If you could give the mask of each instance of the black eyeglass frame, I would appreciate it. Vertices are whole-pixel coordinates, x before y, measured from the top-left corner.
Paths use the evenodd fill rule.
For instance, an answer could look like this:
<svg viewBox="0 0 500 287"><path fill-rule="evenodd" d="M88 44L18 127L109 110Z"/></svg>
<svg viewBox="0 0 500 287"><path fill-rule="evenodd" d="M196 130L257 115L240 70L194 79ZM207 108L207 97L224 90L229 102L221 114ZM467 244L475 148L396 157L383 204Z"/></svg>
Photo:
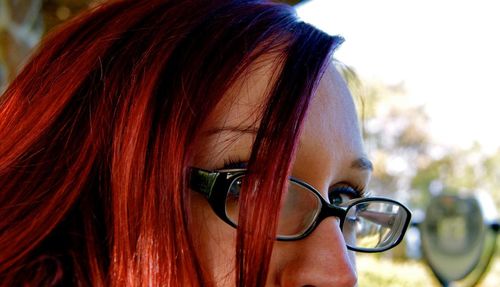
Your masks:
<svg viewBox="0 0 500 287"><path fill-rule="evenodd" d="M390 203L398 206L404 210L407 214L401 233L398 239L391 244L382 248L364 248L351 246L346 243L347 248L354 251L368 253L382 252L397 246L403 239L411 219L411 211L404 205L392 199L381 197L368 197L350 200L345 206L339 206L328 203L314 187L303 181L290 176L289 180L305 188L314 194L321 201L321 209L310 226L300 235L287 237L277 236L277 241L294 241L302 239L311 234L315 229L325 218L333 216L340 219L340 228L342 232L346 216L350 208L360 204L374 201ZM204 195L208 201L213 210L219 218L232 227L237 228L236 224L227 217L225 203L229 188L235 181L246 175L247 169L229 169L210 171L197 168L190 168L190 177L189 182L191 189Z"/></svg>

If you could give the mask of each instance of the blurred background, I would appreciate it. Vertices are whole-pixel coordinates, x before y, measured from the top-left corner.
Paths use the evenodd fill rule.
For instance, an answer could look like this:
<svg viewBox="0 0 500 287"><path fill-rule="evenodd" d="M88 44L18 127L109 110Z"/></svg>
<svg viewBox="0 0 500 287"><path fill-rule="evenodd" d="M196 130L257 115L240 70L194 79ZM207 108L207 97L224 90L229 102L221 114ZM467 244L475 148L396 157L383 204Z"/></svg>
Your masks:
<svg viewBox="0 0 500 287"><path fill-rule="evenodd" d="M472 234L484 232L477 230L467 220L472 217L473 203L463 203L472 198L484 202L480 208L485 226L498 218L496 211L500 206L500 135L496 132L500 117L500 87L497 83L500 64L500 26L499 7L497 1L479 0L431 0L409 1L387 0L313 0L301 2L297 7L300 18L333 35L342 35L346 40L334 56L345 65L343 71L358 104L367 150L376 167L370 188L372 194L389 196L405 202L413 212L414 226L407 235L405 243L389 253L374 255L358 255L358 269L360 273L360 286L440 286L439 282L433 274L427 260L438 260L428 253L448 252L450 256L439 265L457 270L471 268L469 276L450 274L463 279L453 281L452 286L471 286L477 281L480 272L485 271L479 286L500 286L500 269L499 244L494 242L496 236L487 235L493 242L470 240ZM446 216L440 212L448 215L435 230L446 243L437 250L429 248L426 257L420 231L431 225L424 221ZM481 259L464 267L460 256L473 253L475 248L482 248L493 257L490 266ZM454 255L445 248L454 244L463 245ZM453 209L445 207L449 199L456 199ZM441 270L443 275L451 270Z"/></svg>
<svg viewBox="0 0 500 287"><path fill-rule="evenodd" d="M407 204L414 213L414 224L401 245L389 252L374 255L358 254L359 286L441 286L430 267L422 247L421 231L429 206L436 201L436 196L447 195L459 198L480 198L482 214L486 221L499 219L495 212L500 206L500 135L495 131L500 119L500 86L496 81L500 65L499 12L495 0L439 0L404 1L390 0L313 0L309 1L281 1L297 5L298 14L304 20L331 34L341 35L347 40L334 55L342 64L341 69L358 104L367 150L376 167L370 188L371 194L389 196ZM0 93L15 76L31 52L46 33L82 10L96 5L101 1L81 0L0 0ZM478 286L500 286L500 266L499 243L493 241L491 264L477 264L476 273L485 271ZM463 222L458 224L449 222L444 225L453 232L452 241L471 232ZM474 285L471 280L457 280L456 286ZM481 241L481 247L488 244Z"/></svg>

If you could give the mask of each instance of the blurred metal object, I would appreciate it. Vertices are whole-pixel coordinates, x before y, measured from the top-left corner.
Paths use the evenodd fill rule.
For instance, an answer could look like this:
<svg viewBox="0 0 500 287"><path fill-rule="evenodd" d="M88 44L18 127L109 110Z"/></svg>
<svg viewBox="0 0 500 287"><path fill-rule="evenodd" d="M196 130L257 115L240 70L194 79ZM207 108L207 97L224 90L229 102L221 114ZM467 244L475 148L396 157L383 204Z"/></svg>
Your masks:
<svg viewBox="0 0 500 287"><path fill-rule="evenodd" d="M489 194L477 194L473 196L460 196L443 194L433 198L426 211L425 219L419 224L421 236L422 248L425 259L436 277L443 286L474 286L482 279L495 252L497 233L494 227L498 225L498 217Z"/></svg>
<svg viewBox="0 0 500 287"><path fill-rule="evenodd" d="M500 223L498 222L493 223L491 225L491 229L498 233L500 232Z"/></svg>

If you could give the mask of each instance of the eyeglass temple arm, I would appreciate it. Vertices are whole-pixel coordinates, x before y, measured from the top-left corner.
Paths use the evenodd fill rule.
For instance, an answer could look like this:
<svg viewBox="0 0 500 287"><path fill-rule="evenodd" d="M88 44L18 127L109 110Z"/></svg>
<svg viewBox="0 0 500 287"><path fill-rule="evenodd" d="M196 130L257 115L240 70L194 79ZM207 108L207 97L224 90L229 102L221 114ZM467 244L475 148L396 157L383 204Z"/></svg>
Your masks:
<svg viewBox="0 0 500 287"><path fill-rule="evenodd" d="M216 181L219 174L218 172L212 172L200 169L192 168L190 170L190 187L194 190L205 195L209 199L213 190L213 187Z"/></svg>

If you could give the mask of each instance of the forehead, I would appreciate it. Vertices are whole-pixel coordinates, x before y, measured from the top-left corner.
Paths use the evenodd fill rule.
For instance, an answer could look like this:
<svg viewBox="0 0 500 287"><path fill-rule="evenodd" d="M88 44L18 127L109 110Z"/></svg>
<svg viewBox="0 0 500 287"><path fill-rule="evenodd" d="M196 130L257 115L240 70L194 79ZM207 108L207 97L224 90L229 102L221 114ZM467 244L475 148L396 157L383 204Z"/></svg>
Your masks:
<svg viewBox="0 0 500 287"><path fill-rule="evenodd" d="M301 164L294 166L294 172L302 174L306 177L329 177L333 175L340 174L352 165L354 161L365 156L356 112L353 100L345 82L332 63L327 68L321 80L316 94L311 103L304 125L304 129L301 135L297 159Z"/></svg>
<svg viewBox="0 0 500 287"><path fill-rule="evenodd" d="M258 128L262 109L266 103L267 97L279 72L279 65L274 58L260 60L250 66L229 89L209 116L207 123L221 128L224 127L239 127L241 128L248 127Z"/></svg>
<svg viewBox="0 0 500 287"><path fill-rule="evenodd" d="M235 158L246 160L249 158L254 137L257 130L260 124L261 113L266 103L267 96L273 84L279 70L279 65L274 58L268 58L255 63L233 84L213 110L208 116L201 128L201 137L195 144L194 164L210 169L216 167L221 161L225 155L229 154L232 159Z"/></svg>
<svg viewBox="0 0 500 287"><path fill-rule="evenodd" d="M272 61L260 61L238 80L214 109L202 127L202 132L207 136L201 138L195 149L195 164L207 168L219 167L225 155L235 159L248 160L250 153L255 131L259 126L261 111L276 77L278 64ZM363 154L356 113L351 97L343 80L331 63L327 68L321 80L316 94L312 101L306 117L302 134L300 138L297 160L303 166L321 166L330 173L334 164L344 157L353 157L352 154Z"/></svg>

